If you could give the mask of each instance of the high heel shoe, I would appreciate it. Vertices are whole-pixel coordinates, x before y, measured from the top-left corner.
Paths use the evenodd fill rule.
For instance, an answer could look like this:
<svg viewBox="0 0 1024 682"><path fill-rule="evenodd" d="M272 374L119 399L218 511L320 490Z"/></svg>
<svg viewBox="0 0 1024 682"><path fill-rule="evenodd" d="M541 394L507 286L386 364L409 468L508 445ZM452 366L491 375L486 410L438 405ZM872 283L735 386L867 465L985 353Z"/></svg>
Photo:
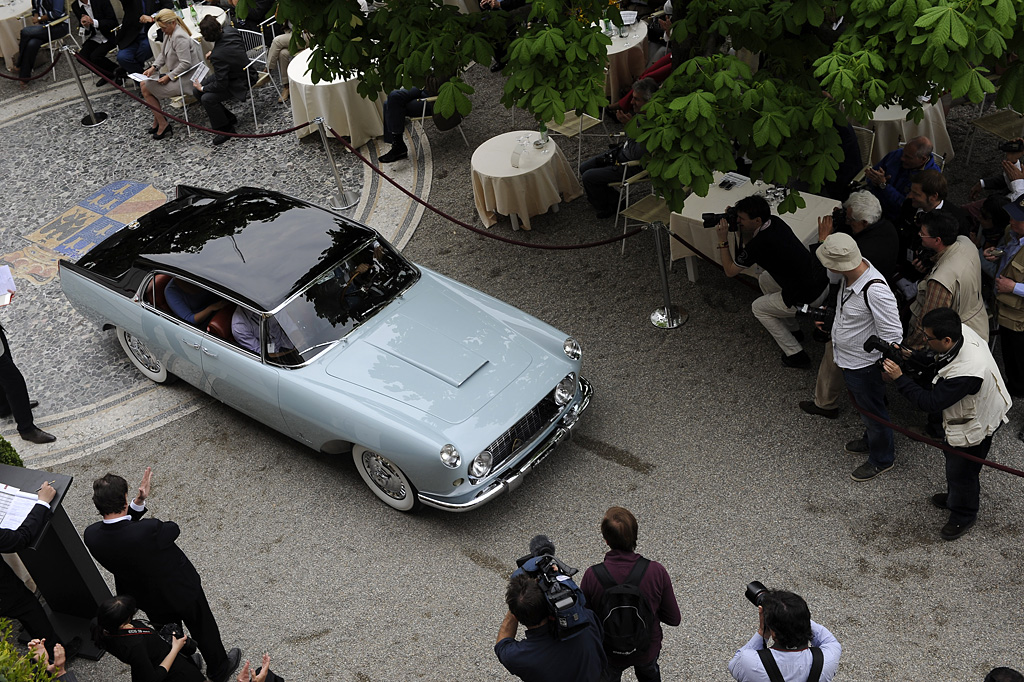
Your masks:
<svg viewBox="0 0 1024 682"><path fill-rule="evenodd" d="M163 133L155 134L152 137L153 140L161 140L165 138L173 136L173 129L169 123Z"/></svg>
<svg viewBox="0 0 1024 682"><path fill-rule="evenodd" d="M152 135L156 134L158 130L158 126L153 126L147 130L147 134Z"/></svg>

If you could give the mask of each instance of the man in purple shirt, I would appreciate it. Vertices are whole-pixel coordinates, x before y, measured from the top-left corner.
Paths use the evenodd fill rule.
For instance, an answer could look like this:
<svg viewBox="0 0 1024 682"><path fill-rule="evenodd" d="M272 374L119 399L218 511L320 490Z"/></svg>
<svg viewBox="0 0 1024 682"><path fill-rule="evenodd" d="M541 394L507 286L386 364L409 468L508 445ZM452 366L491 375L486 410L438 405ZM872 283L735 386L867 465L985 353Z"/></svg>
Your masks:
<svg viewBox="0 0 1024 682"><path fill-rule="evenodd" d="M651 560L638 585L656 619L651 625L650 645L647 650L627 656L608 655L610 682L618 682L626 668L633 666L638 682L659 682L661 678L658 660L663 638L661 623L671 626L679 626L681 617L669 574L661 564ZM638 523L633 514L623 507L612 507L606 512L600 526L603 537L610 549L605 555L603 565L612 578L619 584L623 583L642 556L635 552L638 532ZM599 612L604 589L592 565L585 573L580 586L590 606Z"/></svg>

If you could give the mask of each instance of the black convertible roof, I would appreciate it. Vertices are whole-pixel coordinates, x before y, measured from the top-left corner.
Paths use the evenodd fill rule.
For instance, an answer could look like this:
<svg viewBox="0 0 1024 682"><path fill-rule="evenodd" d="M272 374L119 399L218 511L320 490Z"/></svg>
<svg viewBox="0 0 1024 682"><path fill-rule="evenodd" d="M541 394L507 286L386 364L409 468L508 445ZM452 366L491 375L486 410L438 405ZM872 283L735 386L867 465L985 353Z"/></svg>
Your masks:
<svg viewBox="0 0 1024 682"><path fill-rule="evenodd" d="M114 281L126 294L134 294L145 274L155 269L183 275L264 311L273 310L324 272L328 266L340 261L369 239L380 237L374 230L327 210L276 192L251 188L241 188L226 194L202 191L171 201L106 239L78 261L76 266Z"/></svg>

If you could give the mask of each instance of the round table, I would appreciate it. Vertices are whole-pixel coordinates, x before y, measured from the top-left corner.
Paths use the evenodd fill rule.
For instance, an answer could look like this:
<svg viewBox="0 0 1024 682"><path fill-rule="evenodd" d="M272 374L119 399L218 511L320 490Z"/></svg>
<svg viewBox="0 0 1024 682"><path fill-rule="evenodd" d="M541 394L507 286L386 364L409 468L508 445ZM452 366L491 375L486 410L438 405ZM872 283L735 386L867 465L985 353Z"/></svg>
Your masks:
<svg viewBox="0 0 1024 682"><path fill-rule="evenodd" d="M871 162L872 166L877 163L887 154L897 149L900 138L904 142L922 135L932 140L934 154L944 155L947 164L954 158L954 152L946 126L946 121L943 108L941 102L934 104L923 104L924 117L919 124L905 119L909 111L899 106L880 107L875 110L872 121L866 126L875 130L875 139Z"/></svg>
<svg viewBox="0 0 1024 682"><path fill-rule="evenodd" d="M646 22L638 21L628 27L629 31L625 37L615 36L607 49L608 57L608 63L605 81L605 94L611 98L613 102L619 99L622 88L630 88L647 67L647 40L648 26Z"/></svg>
<svg viewBox="0 0 1024 682"><path fill-rule="evenodd" d="M207 16L214 16L222 26L226 26L228 17L226 11L219 7L196 5L195 8L200 22ZM147 35L154 57L161 53L163 42L157 42L156 38L160 30L158 25L155 21L147 30ZM183 13L183 20L194 38L200 35L198 25L193 22L190 13L187 9ZM213 44L201 39L202 52L204 56L213 48Z"/></svg>
<svg viewBox="0 0 1024 682"><path fill-rule="evenodd" d="M540 137L539 131L520 130L498 135L481 144L473 153L471 167L474 199L477 211L484 225L490 227L497 222L496 214L509 215L514 229L519 229L518 220L522 220L522 229L530 230L530 217L544 213L553 207L556 212L560 201L570 201L582 195L583 189L558 145L550 138L543 148L537 149L532 143ZM526 146L519 159L518 167L512 166L512 156L521 138L525 138Z"/></svg>
<svg viewBox="0 0 1024 682"><path fill-rule="evenodd" d="M14 68L13 58L19 52L20 31L23 27L20 17L31 12L31 0L0 0L0 54L4 59L8 71Z"/></svg>
<svg viewBox="0 0 1024 682"><path fill-rule="evenodd" d="M340 135L348 136L353 147L361 147L371 139L383 135L383 103L386 98L382 92L375 101L363 98L357 91L359 82L357 78L322 81L314 85L308 66L314 50L306 49L294 56L288 67L288 75L290 86L290 100L294 125L309 122L319 116L324 117L327 128L332 128ZM297 135L301 138L316 131L318 127L311 125L298 130Z"/></svg>

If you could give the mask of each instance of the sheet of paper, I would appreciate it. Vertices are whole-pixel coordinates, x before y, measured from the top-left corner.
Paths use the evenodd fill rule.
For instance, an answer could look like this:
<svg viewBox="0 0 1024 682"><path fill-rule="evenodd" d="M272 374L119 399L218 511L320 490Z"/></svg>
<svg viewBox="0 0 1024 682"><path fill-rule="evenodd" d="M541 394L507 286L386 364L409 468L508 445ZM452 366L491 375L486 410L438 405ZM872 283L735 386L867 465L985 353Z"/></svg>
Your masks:
<svg viewBox="0 0 1024 682"><path fill-rule="evenodd" d="M209 67L204 63L200 63L196 68L193 74L190 78L191 81L197 81L201 83L205 77L209 74Z"/></svg>
<svg viewBox="0 0 1024 682"><path fill-rule="evenodd" d="M151 81L158 81L159 79L151 76L147 76L141 73L131 73L128 74L130 78L138 82Z"/></svg>
<svg viewBox="0 0 1024 682"><path fill-rule="evenodd" d="M723 180L728 180L733 183L733 188L739 187L745 184L749 181L748 177L734 172L730 172L723 175Z"/></svg>
<svg viewBox="0 0 1024 682"><path fill-rule="evenodd" d="M0 506L3 510L3 518L0 522L0 529L7 529L14 530L21 526L37 500L37 495L31 494L16 489L12 489L0 491Z"/></svg>

